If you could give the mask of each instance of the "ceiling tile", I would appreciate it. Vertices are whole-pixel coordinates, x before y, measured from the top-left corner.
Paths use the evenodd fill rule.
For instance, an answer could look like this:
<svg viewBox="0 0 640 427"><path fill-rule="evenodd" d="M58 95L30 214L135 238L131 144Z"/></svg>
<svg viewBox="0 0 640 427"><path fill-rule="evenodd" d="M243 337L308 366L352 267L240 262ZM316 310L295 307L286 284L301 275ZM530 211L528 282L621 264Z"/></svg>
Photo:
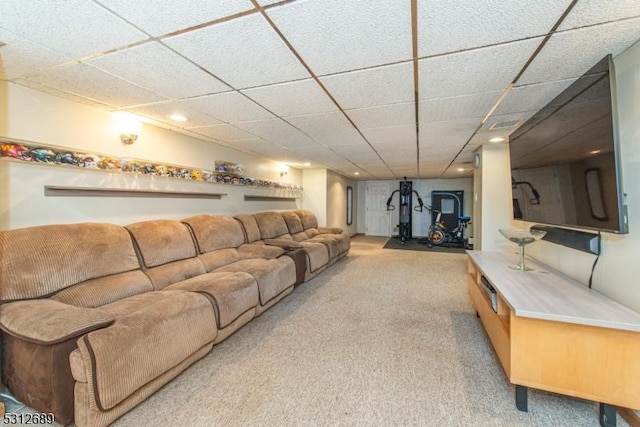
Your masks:
<svg viewBox="0 0 640 427"><path fill-rule="evenodd" d="M406 102L414 100L413 71L413 63L404 63L333 75L319 78L320 80L334 97L343 109L364 108Z"/></svg>
<svg viewBox="0 0 640 427"><path fill-rule="evenodd" d="M505 90L517 75L521 68L537 47L542 39L529 40L473 50L419 61L419 100L425 100L439 98L447 98L470 94Z"/></svg>
<svg viewBox="0 0 640 427"><path fill-rule="evenodd" d="M636 0L609 0L605 2L598 0L580 0L573 8L569 14L561 24L558 30L563 30L586 26L623 19L640 16L640 3Z"/></svg>
<svg viewBox="0 0 640 427"><path fill-rule="evenodd" d="M309 74L259 13L251 15L165 39L164 42L180 53L190 58L228 84L237 89L259 86L293 80L308 78Z"/></svg>
<svg viewBox="0 0 640 427"><path fill-rule="evenodd" d="M282 117L295 115L312 114L330 112L339 110L336 106L321 88L312 78L304 80L260 87L240 91L275 114Z"/></svg>
<svg viewBox="0 0 640 427"><path fill-rule="evenodd" d="M542 50L536 57L516 84L521 85L548 82L579 77L606 55L610 53L615 57L638 39L640 24L640 18L635 19L622 21L558 33L554 34Z"/></svg>
<svg viewBox="0 0 640 427"><path fill-rule="evenodd" d="M537 111L543 107L576 80L570 79L568 80L562 80L550 83L536 84L531 85L514 87L502 101L498 107L494 112L494 116L512 112L514 113L533 110Z"/></svg>
<svg viewBox="0 0 640 427"><path fill-rule="evenodd" d="M121 78L169 98L184 98L206 94L211 94L231 90L228 86L159 43L153 42L92 59L87 62L103 70L119 76ZM175 77L179 75L179 82Z"/></svg>
<svg viewBox="0 0 640 427"><path fill-rule="evenodd" d="M219 94L190 99L182 101L184 105L228 123L237 123L272 118L273 115L238 92L227 92Z"/></svg>
<svg viewBox="0 0 640 427"><path fill-rule="evenodd" d="M357 144L366 143L362 136L353 128L349 129L327 131L313 135L317 141L328 146Z"/></svg>
<svg viewBox="0 0 640 427"><path fill-rule="evenodd" d="M405 125L408 124L415 124L415 102L404 103L357 109L350 109L345 111L346 113L356 125L360 129Z"/></svg>
<svg viewBox="0 0 640 427"><path fill-rule="evenodd" d="M343 113L339 112L332 112L334 113L329 113L306 115L287 117L286 120L302 131L314 137L316 135L326 133L328 129L335 131L349 130L354 129L350 122L346 119Z"/></svg>
<svg viewBox="0 0 640 427"><path fill-rule="evenodd" d="M311 145L316 145L316 142L312 139L281 119L278 118L258 121L239 123L235 126L255 135L279 144L285 144L294 146Z"/></svg>
<svg viewBox="0 0 640 427"><path fill-rule="evenodd" d="M268 10L267 13L305 61L317 75L334 73L408 60L412 58L411 17L410 1L400 2L396 0L378 0L374 2L367 0L327 0L323 1L298 1Z"/></svg>
<svg viewBox="0 0 640 427"><path fill-rule="evenodd" d="M440 0L420 0L418 4L418 57L430 56L500 43L543 35L549 32L568 4L568 1L548 0L475 0L471 2L444 2Z"/></svg>
<svg viewBox="0 0 640 427"><path fill-rule="evenodd" d="M68 66L60 67L48 72L32 76L28 80L38 83L63 91L69 92L86 98L100 101L119 108L136 105L162 101L167 99L145 89L124 81L114 76L82 63L75 63Z"/></svg>
<svg viewBox="0 0 640 427"><path fill-rule="evenodd" d="M175 101L165 103L148 105L127 109L136 114L156 120L160 122L188 129L189 128L222 124L221 121L202 113L179 102ZM182 115L189 120L185 122L177 122L172 120L170 116L175 114Z"/></svg>
<svg viewBox="0 0 640 427"><path fill-rule="evenodd" d="M96 0L105 6L143 30L154 36L164 35L181 29L191 27L245 11L253 9L253 5L250 0L226 0L222 1L200 0L149 0L134 2L127 0Z"/></svg>
<svg viewBox="0 0 640 427"><path fill-rule="evenodd" d="M146 39L146 35L95 3L84 0L46 1L1 0L0 5L0 28L10 31L31 41L70 57L78 59L90 55L134 43Z"/></svg>
<svg viewBox="0 0 640 427"><path fill-rule="evenodd" d="M449 98L441 98L428 100L419 102L418 108L419 110L420 123L427 123L439 121L446 121L470 118L484 118L489 112L501 95L503 91L493 91L495 92L480 93L469 95L465 95Z"/></svg>
<svg viewBox="0 0 640 427"><path fill-rule="evenodd" d="M4 80L8 80L37 73L54 66L69 62L70 58L55 51L4 30L0 29L0 41L6 45L0 46L0 57L2 61L0 68L0 79ZM29 51L29 55L24 54Z"/></svg>
<svg viewBox="0 0 640 427"><path fill-rule="evenodd" d="M103 110L113 110L114 106L113 105L105 104L99 101L86 98L78 95L53 88L36 81L21 79L16 80L17 85L18 84L35 90L44 93L78 103L91 106Z"/></svg>
<svg viewBox="0 0 640 427"><path fill-rule="evenodd" d="M219 124L221 125L208 126L188 129L192 132L204 135L223 141L229 142L243 140L251 140L256 139L256 136L228 124Z"/></svg>
<svg viewBox="0 0 640 427"><path fill-rule="evenodd" d="M368 140L376 147L380 144L392 144L399 148L399 146L410 145L415 146L417 139L416 126L414 125L395 126L389 127L373 128L362 130L363 133Z"/></svg>

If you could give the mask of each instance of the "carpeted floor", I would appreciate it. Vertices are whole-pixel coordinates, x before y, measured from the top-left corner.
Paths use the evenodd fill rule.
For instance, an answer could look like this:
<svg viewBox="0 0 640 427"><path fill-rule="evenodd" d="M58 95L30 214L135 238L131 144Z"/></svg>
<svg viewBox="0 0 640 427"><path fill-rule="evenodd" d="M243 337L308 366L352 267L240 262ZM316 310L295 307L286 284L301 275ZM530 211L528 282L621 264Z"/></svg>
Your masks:
<svg viewBox="0 0 640 427"><path fill-rule="evenodd" d="M461 245L453 244L446 246L435 246L429 247L426 243L426 239L416 239L418 238L409 239L403 242L397 237L390 237L384 245L384 249L394 249L420 251L440 252L451 253L465 253L465 249Z"/></svg>
<svg viewBox="0 0 640 427"><path fill-rule="evenodd" d="M595 403L532 390L529 394L529 413L516 411L514 400L514 387L508 383L471 305L466 289L466 255L408 251L400 258L395 251L382 250L385 238L356 237L347 258L309 282L302 285L282 301L213 349L211 353L138 407L120 419L114 426L164 425L169 426L398 426L598 426L598 412ZM618 426L626 426L625 421L618 417Z"/></svg>
<svg viewBox="0 0 640 427"><path fill-rule="evenodd" d="M466 291L467 260L465 254L407 251L398 258L398 252L382 249L387 239L358 236L354 239L349 256L315 278L299 287L289 296L241 329L155 394L114 423L115 427L138 426L407 426L598 426L598 407L591 402L533 390L529 391L529 413L521 413L515 407L513 386L509 384L473 309ZM627 426L626 422L618 415L618 426Z"/></svg>

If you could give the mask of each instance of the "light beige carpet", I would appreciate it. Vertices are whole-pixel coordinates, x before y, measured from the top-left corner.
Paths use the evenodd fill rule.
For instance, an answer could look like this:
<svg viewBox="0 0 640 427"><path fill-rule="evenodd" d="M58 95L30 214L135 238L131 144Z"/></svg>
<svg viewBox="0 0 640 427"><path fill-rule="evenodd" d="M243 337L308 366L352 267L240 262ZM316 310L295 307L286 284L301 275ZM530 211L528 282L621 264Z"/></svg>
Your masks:
<svg viewBox="0 0 640 427"><path fill-rule="evenodd" d="M114 426L429 426L598 426L598 412L595 403L533 390L529 391L529 413L522 413L515 408L514 387L509 384L477 318L466 291L466 255L381 249L387 239L356 237L348 257L295 290L292 294L244 327L146 401L118 420ZM628 425L618 416L618 426Z"/></svg>

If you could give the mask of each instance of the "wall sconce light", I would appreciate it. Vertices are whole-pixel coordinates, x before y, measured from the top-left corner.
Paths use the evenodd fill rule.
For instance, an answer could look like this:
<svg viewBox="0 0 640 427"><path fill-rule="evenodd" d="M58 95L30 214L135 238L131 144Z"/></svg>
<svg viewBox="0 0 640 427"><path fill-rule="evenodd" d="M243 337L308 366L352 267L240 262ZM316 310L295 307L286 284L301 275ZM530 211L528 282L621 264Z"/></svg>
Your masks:
<svg viewBox="0 0 640 427"><path fill-rule="evenodd" d="M139 135L142 125L140 119L135 115L123 112L119 112L115 114L115 120L114 125L116 130L120 137L120 141L125 144L130 145L136 141Z"/></svg>
<svg viewBox="0 0 640 427"><path fill-rule="evenodd" d="M132 134L134 133L129 134L121 133L120 136L121 141L125 144L130 145L134 143L137 140L138 136L137 134Z"/></svg>
<svg viewBox="0 0 640 427"><path fill-rule="evenodd" d="M282 177L288 175L289 166L285 164L279 164L277 167L277 169L280 173L280 177Z"/></svg>

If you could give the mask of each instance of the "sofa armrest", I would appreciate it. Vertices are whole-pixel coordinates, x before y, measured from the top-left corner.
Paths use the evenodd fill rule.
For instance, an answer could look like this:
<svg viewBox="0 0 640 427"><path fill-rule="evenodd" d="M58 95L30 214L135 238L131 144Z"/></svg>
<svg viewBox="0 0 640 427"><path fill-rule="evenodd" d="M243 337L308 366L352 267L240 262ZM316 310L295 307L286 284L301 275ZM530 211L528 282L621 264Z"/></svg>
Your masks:
<svg viewBox="0 0 640 427"><path fill-rule="evenodd" d="M28 342L43 345L49 345L63 342L80 336L89 332L109 325L114 322L114 317L110 314L95 308L83 308L70 305L58 301L47 299L39 299L13 302L1 305L0 314L0 329L13 336Z"/></svg>
<svg viewBox="0 0 640 427"><path fill-rule="evenodd" d="M262 241L267 245L276 246L288 250L304 247L298 242L293 240L283 239L266 239Z"/></svg>
<svg viewBox="0 0 640 427"><path fill-rule="evenodd" d="M320 235L321 234L341 234L343 233L343 229L338 227L318 227L317 229Z"/></svg>
<svg viewBox="0 0 640 427"><path fill-rule="evenodd" d="M241 259L254 259L258 258L267 259L275 259L279 257L285 253L285 249L279 246L271 245L265 245L245 244L238 247L238 252Z"/></svg>

